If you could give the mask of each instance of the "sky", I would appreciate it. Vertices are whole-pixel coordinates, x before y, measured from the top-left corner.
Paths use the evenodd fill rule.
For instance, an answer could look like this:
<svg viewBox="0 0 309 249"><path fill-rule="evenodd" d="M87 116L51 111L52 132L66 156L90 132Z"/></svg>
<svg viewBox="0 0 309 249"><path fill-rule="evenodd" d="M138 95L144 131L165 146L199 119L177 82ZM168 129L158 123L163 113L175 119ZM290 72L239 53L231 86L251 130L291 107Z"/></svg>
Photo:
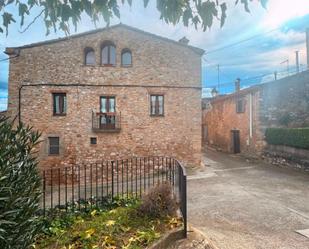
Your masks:
<svg viewBox="0 0 309 249"><path fill-rule="evenodd" d="M295 71L295 51L299 51L300 57L301 70L306 70L305 35L305 29L309 27L309 0L270 0L265 10L257 0L250 3L250 13L245 12L242 5L235 6L235 0L225 0L228 5L226 24L221 29L219 22L215 22L211 29L204 32L200 29L196 30L193 26L185 27L181 23L176 25L167 24L161 20L159 13L156 9L155 0L151 0L149 5L145 10L142 0L134 0L131 7L127 4L121 5L121 19L114 18L110 24L123 23L146 31L172 39L177 40L185 36L190 40L190 45L203 48L206 52L202 59L202 73L203 95L208 97L212 88L216 87L222 95L233 91L235 79L240 78L242 88L258 83L272 81L274 77L274 72L278 71L278 77L284 77L288 75L287 65L285 61L289 60L289 75ZM52 33L47 36L43 21L39 19L24 33L19 33L21 29L17 23L10 26L9 35L0 34L0 60L8 57L3 52L7 46L18 46L65 36L62 32ZM7 109L8 61L0 61L0 111ZM78 26L77 33L91 30L95 28L90 19L82 15L82 20ZM40 10L34 8L32 16L27 17L25 21L26 26ZM97 26L103 28L106 24L102 21ZM74 29L70 33L75 34ZM218 75L218 64L219 66L219 78Z"/></svg>

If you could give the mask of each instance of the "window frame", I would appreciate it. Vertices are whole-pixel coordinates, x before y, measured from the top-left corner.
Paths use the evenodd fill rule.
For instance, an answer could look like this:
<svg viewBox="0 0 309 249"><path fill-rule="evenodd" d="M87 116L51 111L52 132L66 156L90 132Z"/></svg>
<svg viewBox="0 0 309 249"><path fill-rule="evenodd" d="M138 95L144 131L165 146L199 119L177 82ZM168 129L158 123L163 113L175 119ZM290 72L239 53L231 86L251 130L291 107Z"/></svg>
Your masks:
<svg viewBox="0 0 309 249"><path fill-rule="evenodd" d="M60 137L58 136L48 136L48 155L51 156L59 156L60 154ZM58 139L58 145L51 145L51 139L56 139L54 138ZM51 152L51 148L57 148L57 153L53 153Z"/></svg>
<svg viewBox="0 0 309 249"><path fill-rule="evenodd" d="M121 66L124 67L132 67L133 63L132 51L128 48L124 48L123 50L122 48L121 55ZM123 55L126 53L130 53L131 59L131 63L129 64L123 64Z"/></svg>
<svg viewBox="0 0 309 249"><path fill-rule="evenodd" d="M53 112L53 116L65 116L67 115L67 93L65 92L52 92L52 100L53 104L52 106ZM63 98L63 109L64 107L65 106L65 110L64 111L66 112L57 113L56 110L56 96L62 97ZM59 105L60 107L60 102ZM64 100L65 98L65 102ZM66 103L65 105L64 104L65 103Z"/></svg>
<svg viewBox="0 0 309 249"><path fill-rule="evenodd" d="M241 113L245 113L245 99L243 98L237 98L236 101L236 113L241 114ZM241 105L241 109L240 107Z"/></svg>
<svg viewBox="0 0 309 249"><path fill-rule="evenodd" d="M96 64L95 50L94 49L90 47L86 47L84 50L84 65L87 66L95 66ZM89 52L93 52L94 56L94 64L87 64L87 55Z"/></svg>
<svg viewBox="0 0 309 249"><path fill-rule="evenodd" d="M90 145L97 145L97 137L90 137ZM93 144L93 142L94 142L94 143Z"/></svg>
<svg viewBox="0 0 309 249"><path fill-rule="evenodd" d="M165 98L164 94L150 94L150 116L153 117L163 117L165 114ZM156 97L155 106L155 114L152 113L152 97ZM160 115L159 110L160 110L159 105L159 97L162 97L162 112Z"/></svg>
<svg viewBox="0 0 309 249"><path fill-rule="evenodd" d="M100 109L100 113L102 114L106 114L111 113L116 114L116 96L114 95L101 95L99 98ZM102 108L102 101L101 99L103 98L108 99L107 104L108 102L108 109L106 105L106 110L107 108L108 112L101 112ZM110 108L110 99L114 99L114 112L109 112Z"/></svg>
<svg viewBox="0 0 309 249"><path fill-rule="evenodd" d="M117 112L116 101L116 95L101 95L99 99L100 103L100 113L99 111L100 116L100 120L99 125L101 129L115 129L116 125L116 116ZM109 120L104 123L102 121L102 115L105 115L105 117L110 116L114 116L113 122L112 119L107 119ZM102 100L103 98L106 99L106 112L102 112ZM110 99L113 99L114 101L114 110L112 113L110 110Z"/></svg>
<svg viewBox="0 0 309 249"><path fill-rule="evenodd" d="M110 67L116 67L117 63L117 54L116 45L111 41L106 41L101 44L100 57L100 64L101 66ZM109 63L104 64L103 62L103 58L102 54L103 50L106 46L108 48L107 53L107 62ZM111 64L111 47L114 47L115 49L115 64Z"/></svg>

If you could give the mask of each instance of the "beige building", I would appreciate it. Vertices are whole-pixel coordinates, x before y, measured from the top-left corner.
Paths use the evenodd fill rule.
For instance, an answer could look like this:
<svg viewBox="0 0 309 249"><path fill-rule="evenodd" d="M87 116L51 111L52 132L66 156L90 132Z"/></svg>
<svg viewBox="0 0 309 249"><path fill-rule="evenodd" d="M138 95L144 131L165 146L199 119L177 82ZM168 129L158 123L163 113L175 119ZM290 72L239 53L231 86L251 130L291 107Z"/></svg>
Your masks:
<svg viewBox="0 0 309 249"><path fill-rule="evenodd" d="M7 48L6 53L10 55L8 115L32 126L42 132L42 142L40 146L40 165L44 168L98 161L130 158L134 156L170 156L178 158L187 165L200 165L201 158L201 57L205 51L188 45L186 38L177 42L121 24L111 27L92 31L64 38L12 48Z"/></svg>

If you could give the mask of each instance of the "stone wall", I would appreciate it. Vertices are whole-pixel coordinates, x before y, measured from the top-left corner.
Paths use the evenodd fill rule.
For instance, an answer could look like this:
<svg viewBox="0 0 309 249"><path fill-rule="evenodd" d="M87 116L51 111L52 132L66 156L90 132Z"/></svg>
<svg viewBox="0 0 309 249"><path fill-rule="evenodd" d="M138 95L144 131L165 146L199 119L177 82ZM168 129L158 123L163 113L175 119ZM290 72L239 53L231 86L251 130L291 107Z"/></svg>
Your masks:
<svg viewBox="0 0 309 249"><path fill-rule="evenodd" d="M53 43L21 49L20 57L10 60L9 89L9 112L12 117L18 113L18 88L23 84L21 92L21 120L42 132L42 141L40 149L40 166L46 168L53 166L78 164L86 161L107 160L139 156L174 156L188 165L199 165L201 161L201 61L200 54L186 46L160 39L145 33L132 30L122 26L117 26L103 31ZM121 115L121 129L119 133L93 133L92 128L92 111L99 112L99 98L103 95L116 95L116 109ZM107 39L115 42L117 53L117 63L115 67L108 67L100 66L100 44ZM52 91L67 92L67 116L52 116ZM150 117L150 94L164 94L164 117ZM47 136L60 136L61 156L48 156L47 151ZM96 66L83 66L83 53L85 46L94 48L96 56ZM120 67L120 53L123 48L131 48L133 63L132 67ZM90 145L90 137L97 137L97 145Z"/></svg>
<svg viewBox="0 0 309 249"><path fill-rule="evenodd" d="M265 84L261 88L260 111L260 117L259 117L261 124L260 131L264 135L267 127L288 127L292 128L309 127L309 70L301 73L279 80ZM264 147L263 155L265 159L271 163L277 165L297 168L305 171L309 171L309 151L285 146L276 145L268 145Z"/></svg>
<svg viewBox="0 0 309 249"><path fill-rule="evenodd" d="M261 97L260 118L263 131L268 127L291 127L296 128L309 126L309 71L308 71L266 84L261 87Z"/></svg>

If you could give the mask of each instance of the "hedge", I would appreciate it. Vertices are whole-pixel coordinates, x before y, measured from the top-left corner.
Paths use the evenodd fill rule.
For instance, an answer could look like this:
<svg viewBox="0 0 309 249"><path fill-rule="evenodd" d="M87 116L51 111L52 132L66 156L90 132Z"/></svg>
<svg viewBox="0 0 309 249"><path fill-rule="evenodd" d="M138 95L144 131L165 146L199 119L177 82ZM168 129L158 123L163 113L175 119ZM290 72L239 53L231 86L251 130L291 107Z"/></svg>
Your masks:
<svg viewBox="0 0 309 249"><path fill-rule="evenodd" d="M297 148L305 149L309 149L309 128L268 128L265 134L267 143L269 144L276 145L284 145Z"/></svg>

